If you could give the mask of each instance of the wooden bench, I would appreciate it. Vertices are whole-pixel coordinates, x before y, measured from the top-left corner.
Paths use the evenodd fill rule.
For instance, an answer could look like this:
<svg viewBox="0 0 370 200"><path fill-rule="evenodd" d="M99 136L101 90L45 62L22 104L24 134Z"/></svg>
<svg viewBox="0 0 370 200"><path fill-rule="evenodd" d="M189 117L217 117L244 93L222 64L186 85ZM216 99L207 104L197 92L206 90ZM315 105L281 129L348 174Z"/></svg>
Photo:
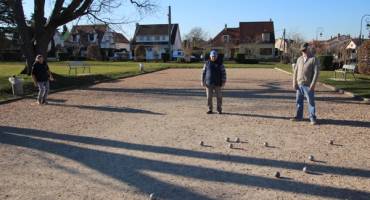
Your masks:
<svg viewBox="0 0 370 200"><path fill-rule="evenodd" d="M83 72L85 72L85 69L88 69L90 74L91 72L90 65L89 65L86 63L82 61L70 61L69 63L68 61L69 73L70 74L72 70L75 70L75 75L77 75L77 69L79 68L83 68Z"/></svg>
<svg viewBox="0 0 370 200"><path fill-rule="evenodd" d="M352 74L355 80L356 80L356 78L354 74L355 72L356 65L354 64L347 64L343 65L342 69L335 70L334 73L335 79L336 77L336 73L342 73L344 77L344 80L346 80L346 77L347 73Z"/></svg>

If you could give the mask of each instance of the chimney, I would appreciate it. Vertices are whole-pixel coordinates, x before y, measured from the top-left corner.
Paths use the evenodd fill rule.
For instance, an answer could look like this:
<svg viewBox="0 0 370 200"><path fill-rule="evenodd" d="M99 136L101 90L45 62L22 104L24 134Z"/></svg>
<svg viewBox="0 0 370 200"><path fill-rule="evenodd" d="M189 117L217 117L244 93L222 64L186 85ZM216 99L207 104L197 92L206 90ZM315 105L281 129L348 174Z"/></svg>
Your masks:
<svg viewBox="0 0 370 200"><path fill-rule="evenodd" d="M227 30L227 24L225 24L225 30Z"/></svg>
<svg viewBox="0 0 370 200"><path fill-rule="evenodd" d="M272 22L272 18L270 18L270 22Z"/></svg>

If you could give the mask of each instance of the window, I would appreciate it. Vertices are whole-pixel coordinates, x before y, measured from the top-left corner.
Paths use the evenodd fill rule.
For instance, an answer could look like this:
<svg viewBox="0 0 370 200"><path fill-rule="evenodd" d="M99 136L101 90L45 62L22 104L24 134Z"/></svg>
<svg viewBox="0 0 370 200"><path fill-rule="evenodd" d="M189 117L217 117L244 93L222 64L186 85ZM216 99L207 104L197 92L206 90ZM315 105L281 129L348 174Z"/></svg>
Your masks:
<svg viewBox="0 0 370 200"><path fill-rule="evenodd" d="M151 39L151 37L150 36L146 36L146 41L150 41Z"/></svg>
<svg viewBox="0 0 370 200"><path fill-rule="evenodd" d="M144 36L139 36L138 40L139 38L139 41L144 41Z"/></svg>
<svg viewBox="0 0 370 200"><path fill-rule="evenodd" d="M79 40L79 35L73 35L72 38L73 42L78 42Z"/></svg>
<svg viewBox="0 0 370 200"><path fill-rule="evenodd" d="M162 37L162 41L166 41L167 40L167 36L163 35Z"/></svg>
<svg viewBox="0 0 370 200"><path fill-rule="evenodd" d="M252 55L251 49L247 48L245 50L245 55L249 55L247 56Z"/></svg>
<svg viewBox="0 0 370 200"><path fill-rule="evenodd" d="M228 35L223 35L223 39L224 43L228 43L230 39L230 36Z"/></svg>
<svg viewBox="0 0 370 200"><path fill-rule="evenodd" d="M159 41L160 40L160 36L158 35L156 35L155 38L156 41Z"/></svg>
<svg viewBox="0 0 370 200"><path fill-rule="evenodd" d="M270 33L262 33L262 41L265 42L270 42Z"/></svg>
<svg viewBox="0 0 370 200"><path fill-rule="evenodd" d="M90 33L89 35L88 33L88 37L90 42L94 42L95 40L95 34L94 33Z"/></svg>
<svg viewBox="0 0 370 200"><path fill-rule="evenodd" d="M272 55L272 51L273 53L272 48L261 48L260 51L260 55Z"/></svg>

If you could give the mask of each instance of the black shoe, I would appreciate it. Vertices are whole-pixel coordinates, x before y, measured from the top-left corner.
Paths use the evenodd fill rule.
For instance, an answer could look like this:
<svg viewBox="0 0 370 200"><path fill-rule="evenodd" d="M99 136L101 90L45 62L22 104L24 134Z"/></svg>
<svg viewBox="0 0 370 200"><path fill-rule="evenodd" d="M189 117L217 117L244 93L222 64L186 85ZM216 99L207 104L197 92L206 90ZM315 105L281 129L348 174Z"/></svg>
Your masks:
<svg viewBox="0 0 370 200"><path fill-rule="evenodd" d="M206 113L209 114L213 114L213 112L214 111L210 110Z"/></svg>
<svg viewBox="0 0 370 200"><path fill-rule="evenodd" d="M222 110L218 110L218 114L222 114Z"/></svg>

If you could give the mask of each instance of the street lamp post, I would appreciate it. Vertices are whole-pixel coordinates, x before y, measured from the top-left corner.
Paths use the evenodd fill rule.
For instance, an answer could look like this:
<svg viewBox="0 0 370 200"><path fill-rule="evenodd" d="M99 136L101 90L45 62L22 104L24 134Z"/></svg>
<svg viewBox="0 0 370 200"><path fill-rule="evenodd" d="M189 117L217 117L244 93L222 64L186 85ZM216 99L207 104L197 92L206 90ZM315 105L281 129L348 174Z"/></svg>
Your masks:
<svg viewBox="0 0 370 200"><path fill-rule="evenodd" d="M360 33L359 38L360 44L362 41L362 35L363 21L365 18L366 17L370 17L370 14L366 14L362 16L361 21ZM369 26L369 24L366 25Z"/></svg>
<svg viewBox="0 0 370 200"><path fill-rule="evenodd" d="M316 41L318 41L318 36L319 34L321 38L323 36L324 28L322 27L318 27L316 30Z"/></svg>

